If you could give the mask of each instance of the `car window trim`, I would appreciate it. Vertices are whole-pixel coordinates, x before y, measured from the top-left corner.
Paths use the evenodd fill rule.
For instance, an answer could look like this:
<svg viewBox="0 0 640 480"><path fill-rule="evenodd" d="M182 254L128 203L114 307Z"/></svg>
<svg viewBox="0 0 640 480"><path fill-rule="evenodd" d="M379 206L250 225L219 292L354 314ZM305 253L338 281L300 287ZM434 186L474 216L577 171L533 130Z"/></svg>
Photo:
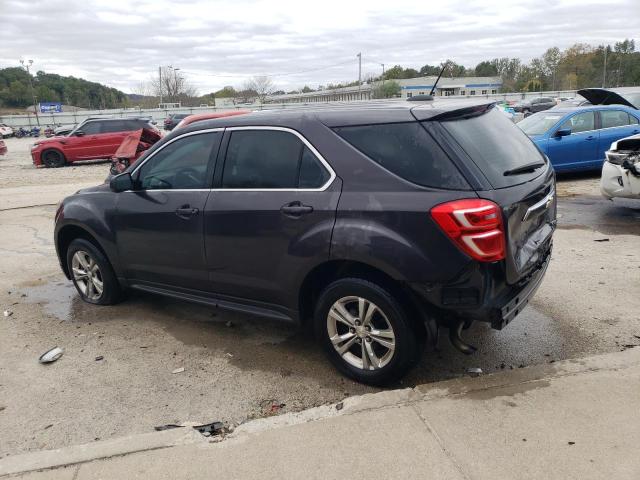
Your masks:
<svg viewBox="0 0 640 480"><path fill-rule="evenodd" d="M266 130L287 132L292 134L298 138L312 153L330 175L329 179L321 187L315 188L213 188L212 191L219 192L238 192L242 191L251 192L322 192L327 190L333 182L337 175L331 166L314 146L299 132L289 127L269 126L236 126L225 128L228 132L248 130L258 130L262 131ZM224 156L223 168L226 161L226 150Z"/></svg>

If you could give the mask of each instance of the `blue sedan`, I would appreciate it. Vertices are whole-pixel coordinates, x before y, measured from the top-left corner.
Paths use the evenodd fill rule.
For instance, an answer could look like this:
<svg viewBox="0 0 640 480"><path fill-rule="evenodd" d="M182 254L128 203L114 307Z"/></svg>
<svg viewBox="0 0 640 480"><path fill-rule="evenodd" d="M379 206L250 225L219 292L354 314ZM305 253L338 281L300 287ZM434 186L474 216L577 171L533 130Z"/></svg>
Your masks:
<svg viewBox="0 0 640 480"><path fill-rule="evenodd" d="M538 113L526 118L517 124L548 157L557 172L601 169L606 153L612 142L635 134L640 133L640 111L623 105L600 105L595 106L553 109Z"/></svg>

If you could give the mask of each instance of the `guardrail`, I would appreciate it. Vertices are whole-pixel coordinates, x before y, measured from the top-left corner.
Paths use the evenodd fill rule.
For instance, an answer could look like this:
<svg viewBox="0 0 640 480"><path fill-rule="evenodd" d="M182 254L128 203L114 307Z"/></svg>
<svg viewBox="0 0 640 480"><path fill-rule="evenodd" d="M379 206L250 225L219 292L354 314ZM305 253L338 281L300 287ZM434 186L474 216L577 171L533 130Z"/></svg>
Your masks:
<svg viewBox="0 0 640 480"><path fill-rule="evenodd" d="M169 114L185 113L190 114L243 109L256 110L289 109L315 107L327 105L382 102L388 102L407 101L404 99L397 99L379 100L304 102L252 104L214 107L183 107L172 109L139 109L135 108L102 110L85 110L57 113L38 113L41 128L47 125L75 125L91 117L114 118L141 117L139 116L149 117L160 124ZM473 99L480 99L484 98L497 100L518 100L540 96L561 97L572 97L576 95L576 90L565 90L563 91L515 93L504 93L469 96L451 96L435 97L439 100L458 99L464 98ZM37 125L36 117L33 113L24 115L0 115L0 122L13 127L31 127Z"/></svg>

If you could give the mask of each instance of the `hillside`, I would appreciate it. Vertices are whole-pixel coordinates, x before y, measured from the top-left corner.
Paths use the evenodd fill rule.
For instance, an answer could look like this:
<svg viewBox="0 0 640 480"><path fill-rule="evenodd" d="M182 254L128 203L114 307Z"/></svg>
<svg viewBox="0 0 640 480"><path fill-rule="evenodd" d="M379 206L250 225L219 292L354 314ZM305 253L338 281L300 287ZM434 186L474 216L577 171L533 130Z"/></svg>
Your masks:
<svg viewBox="0 0 640 480"><path fill-rule="evenodd" d="M128 105L128 95L116 89L101 84L70 76L62 76L39 71L32 78L35 96L38 102L60 102L83 108L94 109L115 108ZM30 91L28 73L21 67L0 69L0 108L26 108L34 103Z"/></svg>

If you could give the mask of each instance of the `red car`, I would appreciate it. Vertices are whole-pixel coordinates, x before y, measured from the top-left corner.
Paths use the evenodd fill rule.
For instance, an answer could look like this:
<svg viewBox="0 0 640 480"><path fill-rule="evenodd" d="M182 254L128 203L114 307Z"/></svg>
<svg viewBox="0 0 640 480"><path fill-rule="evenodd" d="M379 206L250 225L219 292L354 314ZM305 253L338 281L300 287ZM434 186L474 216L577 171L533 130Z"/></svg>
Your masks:
<svg viewBox="0 0 640 480"><path fill-rule="evenodd" d="M207 120L231 116L240 115L251 113L251 110L227 110L229 111L217 112L212 112L196 114L188 115L178 123L175 127L175 129L179 129L198 121Z"/></svg>
<svg viewBox="0 0 640 480"><path fill-rule="evenodd" d="M111 119L100 119L90 118L83 122L66 136L58 136L38 141L32 146L31 153L34 165L38 167L44 166L49 167L61 167L68 163L97 159L111 159L128 135L141 129L149 129L160 135L159 130L150 123L149 119L137 118Z"/></svg>
<svg viewBox="0 0 640 480"><path fill-rule="evenodd" d="M131 133L124 140L111 159L112 163L110 170L111 175L116 175L122 172L138 159L145 151L162 138L158 131L145 128Z"/></svg>
<svg viewBox="0 0 640 480"><path fill-rule="evenodd" d="M7 152L8 151L6 145L4 141L0 140L0 155L5 155Z"/></svg>

